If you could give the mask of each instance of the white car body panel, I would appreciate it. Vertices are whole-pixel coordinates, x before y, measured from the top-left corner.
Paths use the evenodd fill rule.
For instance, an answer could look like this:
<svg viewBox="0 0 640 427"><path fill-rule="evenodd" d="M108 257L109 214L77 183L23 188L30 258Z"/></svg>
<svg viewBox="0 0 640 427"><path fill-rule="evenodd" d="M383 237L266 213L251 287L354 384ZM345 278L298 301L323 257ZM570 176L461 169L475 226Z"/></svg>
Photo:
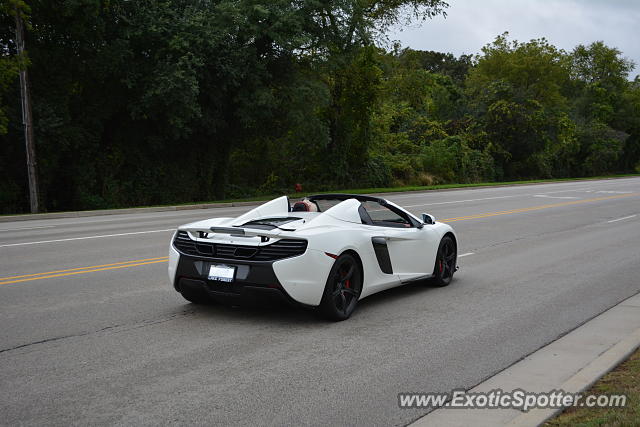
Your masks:
<svg viewBox="0 0 640 427"><path fill-rule="evenodd" d="M446 234L452 235L457 245L457 238L453 229L445 223L424 224L417 218L402 208L390 202L384 201L410 216L422 227L398 228L364 224L359 212L362 203L354 197L344 200L323 212L289 212L289 200L284 196L266 203L236 218L215 218L192 223L179 227L179 231L186 232L191 240L197 243L236 245L260 249L284 239L303 239L307 241L306 251L302 255L271 261L272 269L283 290L295 301L305 305L316 306L320 304L328 276L336 257L348 251L356 254L362 264L363 282L360 299L377 292L415 280L431 277L434 269L439 243ZM382 271L382 266L372 243L372 238L382 238L386 245L393 270L391 274ZM269 229L251 228L246 222L263 219L267 220L275 217L296 217L301 219L286 223L278 228ZM169 254L169 278L173 286L178 290L177 266L181 258L188 256L180 253L171 243ZM242 264L243 260L234 260L228 263ZM234 234L234 230L238 230L238 235Z"/></svg>
<svg viewBox="0 0 640 427"><path fill-rule="evenodd" d="M422 229L414 228L408 230L402 229L389 229L385 230L385 234L394 268L397 272L401 281L412 280L431 273L424 272L425 265L433 266L435 262L438 245L441 238L440 234L434 227L424 226Z"/></svg>
<svg viewBox="0 0 640 427"><path fill-rule="evenodd" d="M327 277L334 261L323 252L315 249L307 249L306 253L298 257L290 258L274 262L273 268L283 287L293 299L303 304L315 306L319 304L324 290L324 286L318 286L318 277Z"/></svg>
<svg viewBox="0 0 640 427"><path fill-rule="evenodd" d="M170 283L174 284L176 277L176 268L179 260L180 254L174 247L172 244L169 248L168 271L169 279ZM171 241L173 241L177 232L177 230L173 235Z"/></svg>
<svg viewBox="0 0 640 427"><path fill-rule="evenodd" d="M264 217L282 215L283 213L288 211L289 205L288 197L282 196L257 207L242 215L233 221L233 225L239 226L253 219Z"/></svg>
<svg viewBox="0 0 640 427"><path fill-rule="evenodd" d="M325 213L326 215L342 221L350 222L352 223L361 224L361 219L358 213L358 209L360 205L359 201L355 199L348 199L327 210Z"/></svg>

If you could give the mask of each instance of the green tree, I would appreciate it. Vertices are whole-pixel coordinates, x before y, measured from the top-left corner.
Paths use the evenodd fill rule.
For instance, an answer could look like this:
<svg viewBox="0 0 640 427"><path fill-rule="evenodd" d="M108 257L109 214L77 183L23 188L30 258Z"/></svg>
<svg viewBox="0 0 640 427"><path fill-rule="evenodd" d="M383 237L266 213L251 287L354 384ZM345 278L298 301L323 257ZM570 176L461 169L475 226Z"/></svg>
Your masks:
<svg viewBox="0 0 640 427"><path fill-rule="evenodd" d="M41 0L33 3L33 30L29 33L33 71L36 129L41 146L45 196L49 209L68 209L209 199L223 196L231 149L246 140L280 131L276 126L264 126L283 108L273 89L287 83L296 52L308 37L299 24L304 21L301 8L290 2L225 1L205 2L184 0L133 4L126 1L81 0L63 3Z"/></svg>
<svg viewBox="0 0 640 427"><path fill-rule="evenodd" d="M28 29L30 20L30 8L23 0L0 0L0 174L3 178L0 182L0 213L17 212L27 207L28 197L26 180L27 174L24 160L18 159L25 159L25 147L19 86L19 72L29 66L29 59L26 53L19 55L15 44L16 36L16 13L20 15L23 23Z"/></svg>
<svg viewBox="0 0 640 427"><path fill-rule="evenodd" d="M340 0L336 1L312 0L305 3L304 7L310 23L312 41L306 50L312 58L322 79L329 89L330 101L325 110L325 116L328 123L329 137L327 144L327 157L335 168L331 175L340 185L353 181L352 177L362 173L359 169L368 162L367 157L369 141L369 123L380 86L378 81L381 74L373 47L392 25L417 19L427 19L444 12L448 4L441 0Z"/></svg>
<svg viewBox="0 0 640 427"><path fill-rule="evenodd" d="M573 82L573 96L574 114L580 125L579 139L581 146L580 154L583 164L582 174L600 174L610 171L632 170L638 158L637 139L638 129L635 123L633 86L628 80L629 75L635 66L633 62L623 57L618 49L607 46L600 40L587 46L579 44L571 53L571 74Z"/></svg>
<svg viewBox="0 0 640 427"><path fill-rule="evenodd" d="M635 80L629 83L627 88L622 96L622 100L618 115L617 124L630 136L626 139L623 151L621 166L622 170L640 173L640 77L636 76Z"/></svg>
<svg viewBox="0 0 640 427"><path fill-rule="evenodd" d="M583 45L578 45L573 51L571 57L572 61L571 68L572 77L577 80L590 84L598 84L611 91L622 89L626 86L628 75L634 68L635 64L629 59L622 57L622 53L619 49L606 46L602 41L596 41L587 46Z"/></svg>
<svg viewBox="0 0 640 427"><path fill-rule="evenodd" d="M634 66L633 62L623 57L621 52L617 49L606 46L601 40L587 46L579 45L574 49L571 55L571 74L575 87L574 99L575 99L576 113L588 120L597 120L610 126L614 122L623 102L622 95L628 85L628 77Z"/></svg>
<svg viewBox="0 0 640 427"><path fill-rule="evenodd" d="M510 87L512 97L519 102L533 99L545 106L555 108L563 105L566 101L563 91L569 80L569 59L564 51L557 49L544 38L532 40L525 43L508 40L508 33L504 33L496 38L494 42L483 47L481 56L477 57L475 65L470 72L466 83L472 96L477 100L484 101L486 97L485 93L492 84L499 81L507 83Z"/></svg>
<svg viewBox="0 0 640 427"><path fill-rule="evenodd" d="M627 81L634 65L617 50L599 42L577 47L569 54L540 39L523 43L499 36L475 57L394 47L389 53L380 47L390 26L445 13L447 4L440 0L270 0L164 0L156 2L133 2L125 0L32 0L27 44L43 197L48 210L96 208L194 201L290 191L296 182L311 192L345 186L376 186L527 177L548 177L628 171L640 167L640 83ZM5 213L25 210L26 179L23 165L11 160L24 156L16 72L28 59L15 57L11 14L24 0L0 0L0 82L0 171L5 178L0 186L0 211Z"/></svg>
<svg viewBox="0 0 640 427"><path fill-rule="evenodd" d="M617 172L618 161L623 151L624 143L628 136L628 134L613 129L603 123L597 121L593 121L580 128L578 133L581 149L580 155L582 162L582 175L601 175L613 172Z"/></svg>
<svg viewBox="0 0 640 427"><path fill-rule="evenodd" d="M497 37L493 43L484 47L466 81L471 110L484 127L492 146L492 150L501 174L508 178L534 177L550 171L543 156L545 152L553 152L553 146L563 143L564 125L568 103L564 93L569 81L569 61L566 54L543 39L532 40L528 42L509 41L506 33Z"/></svg>
<svg viewBox="0 0 640 427"><path fill-rule="evenodd" d="M22 0L0 0L0 23L2 23L0 33L0 135L6 134L9 121L6 102L7 95L15 93L14 87L20 70L28 66L28 59L25 55L19 56L16 52L16 47L14 43L15 37L15 14L20 14L21 17L28 22L30 10L29 6Z"/></svg>
<svg viewBox="0 0 640 427"><path fill-rule="evenodd" d="M7 94L15 91L11 90L16 81L21 66L20 58L8 55L0 57L0 134L7 134L8 119L6 101L5 101Z"/></svg>
<svg viewBox="0 0 640 427"><path fill-rule="evenodd" d="M407 48L398 53L399 61L403 66L413 68L421 68L430 72L439 74L450 77L456 85L462 85L472 65L472 55L462 55L456 58L453 54L431 51L420 51Z"/></svg>

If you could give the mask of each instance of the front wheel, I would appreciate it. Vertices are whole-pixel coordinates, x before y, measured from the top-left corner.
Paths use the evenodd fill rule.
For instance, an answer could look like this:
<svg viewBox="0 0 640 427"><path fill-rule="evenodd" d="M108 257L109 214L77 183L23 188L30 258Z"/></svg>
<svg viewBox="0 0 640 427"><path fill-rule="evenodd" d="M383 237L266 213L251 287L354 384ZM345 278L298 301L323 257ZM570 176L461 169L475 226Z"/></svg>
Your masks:
<svg viewBox="0 0 640 427"><path fill-rule="evenodd" d="M449 285L456 270L457 249L454 241L450 236L446 236L440 241L433 273L432 284L438 287L443 287Z"/></svg>
<svg viewBox="0 0 640 427"><path fill-rule="evenodd" d="M362 289L363 279L363 275L358 262L354 256L349 254L344 254L337 258L329 274L319 309L322 314L330 320L341 321L349 318L356 306Z"/></svg>

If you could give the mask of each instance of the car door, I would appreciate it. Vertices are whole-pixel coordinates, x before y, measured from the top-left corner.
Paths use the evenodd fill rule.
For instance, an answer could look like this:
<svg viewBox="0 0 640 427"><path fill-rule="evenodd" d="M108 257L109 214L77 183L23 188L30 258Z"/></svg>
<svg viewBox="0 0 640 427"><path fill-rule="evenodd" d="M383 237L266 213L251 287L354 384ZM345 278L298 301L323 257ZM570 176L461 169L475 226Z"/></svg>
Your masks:
<svg viewBox="0 0 640 427"><path fill-rule="evenodd" d="M432 274L434 261L429 248L437 238L434 231L429 227L417 228L415 221L411 221L408 215L403 211L392 206L386 206L374 201L364 201L362 205L368 216L366 220L372 227L379 228L380 237L384 237L393 272L402 282L423 277Z"/></svg>

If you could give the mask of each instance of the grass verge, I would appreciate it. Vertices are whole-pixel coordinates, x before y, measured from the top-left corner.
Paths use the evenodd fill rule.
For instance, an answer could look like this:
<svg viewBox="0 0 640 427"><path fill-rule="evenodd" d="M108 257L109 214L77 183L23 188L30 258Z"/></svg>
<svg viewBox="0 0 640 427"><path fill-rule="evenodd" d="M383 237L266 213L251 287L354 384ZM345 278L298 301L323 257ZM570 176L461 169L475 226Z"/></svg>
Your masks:
<svg viewBox="0 0 640 427"><path fill-rule="evenodd" d="M464 184L456 183L425 186L380 187L351 189L344 189L325 191L294 193L288 194L292 198L298 198L312 194L335 193L365 194L422 191L442 190L460 188L485 187L517 185L530 184L575 181L586 181L613 178L623 178L640 176L640 174L622 174L620 175L614 175L580 178L569 178L547 179L498 182L468 183ZM194 205L224 203L252 202L267 201L282 195L283 194L275 194L273 195L264 195L252 197L195 202L189 202L161 205L132 206L127 208L113 208L113 210L135 208ZM0 216L6 216L25 215L27 214L1 214ZM60 210L55 213L63 213ZM105 210L103 209L94 209L97 210Z"/></svg>
<svg viewBox="0 0 640 427"><path fill-rule="evenodd" d="M468 183L457 183L422 186L379 187L348 189L343 189L324 191L293 193L287 194L292 198L298 198L313 194L337 193L364 194L422 191L442 190L460 188L485 187L517 185L560 182L575 181L587 181L614 178L638 177L640 174L621 174L619 175L613 175L592 177L547 179L514 181L494 182ZM212 201L187 203L176 204L176 206L198 204L221 203L246 202L253 201L267 201L282 195L283 194L274 194L272 195L265 195L246 198L226 199Z"/></svg>
<svg viewBox="0 0 640 427"><path fill-rule="evenodd" d="M547 427L556 427L577 426L584 427L607 426L640 426L640 350L637 350L631 357L601 379L584 394L625 394L627 398L626 406L622 408L596 408L574 407L569 408L555 418L543 425Z"/></svg>

